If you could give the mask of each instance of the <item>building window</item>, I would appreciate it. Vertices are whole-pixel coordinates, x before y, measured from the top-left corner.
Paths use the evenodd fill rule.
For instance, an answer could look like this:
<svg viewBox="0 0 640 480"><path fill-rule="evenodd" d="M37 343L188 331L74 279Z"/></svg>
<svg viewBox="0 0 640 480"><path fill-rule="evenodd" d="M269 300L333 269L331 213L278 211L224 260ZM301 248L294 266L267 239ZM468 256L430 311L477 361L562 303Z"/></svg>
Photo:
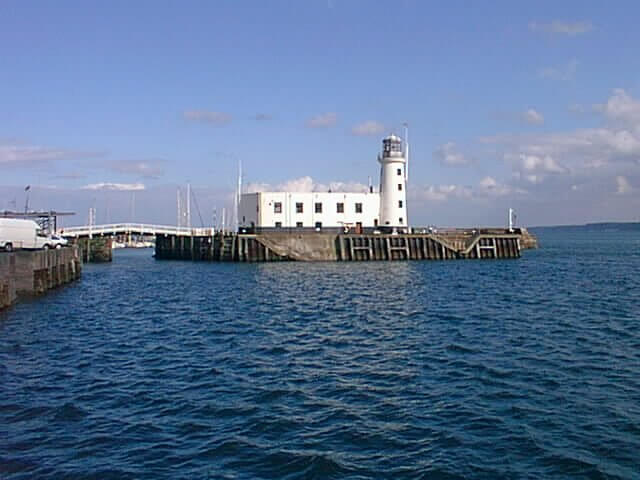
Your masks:
<svg viewBox="0 0 640 480"><path fill-rule="evenodd" d="M356 203L355 206L355 213L362 213L363 209L362 208L362 203Z"/></svg>
<svg viewBox="0 0 640 480"><path fill-rule="evenodd" d="M374 219L374 227L377 227L378 225L378 219L376 219L378 218Z"/></svg>
<svg viewBox="0 0 640 480"><path fill-rule="evenodd" d="M398 201L398 206L399 208L403 208L403 201L401 200Z"/></svg>
<svg viewBox="0 0 640 480"><path fill-rule="evenodd" d="M296 227L298 228L302 228L303 226L303 222L296 222Z"/></svg>
<svg viewBox="0 0 640 480"><path fill-rule="evenodd" d="M397 175L400 176L402 175L402 170L403 169L399 168L397 170Z"/></svg>
<svg viewBox="0 0 640 480"><path fill-rule="evenodd" d="M278 228L282 228L282 222L275 222L275 227Z"/></svg>
<svg viewBox="0 0 640 480"><path fill-rule="evenodd" d="M336 204L337 208L337 213L344 213L344 203L340 202Z"/></svg>
<svg viewBox="0 0 640 480"><path fill-rule="evenodd" d="M402 184L398 184L398 191L402 191Z"/></svg>
<svg viewBox="0 0 640 480"><path fill-rule="evenodd" d="M399 224L403 224L403 219L401 216L399 219Z"/></svg>
<svg viewBox="0 0 640 480"><path fill-rule="evenodd" d="M315 222L315 228L317 229L321 229L322 227L322 222Z"/></svg>
<svg viewBox="0 0 640 480"><path fill-rule="evenodd" d="M303 203L301 202L297 202L296 205L296 213L303 213Z"/></svg>
<svg viewBox="0 0 640 480"><path fill-rule="evenodd" d="M274 205L274 213L278 214L281 213L282 213L282 203L280 202L275 202Z"/></svg>
<svg viewBox="0 0 640 480"><path fill-rule="evenodd" d="M317 202L316 204L315 202L315 213L319 214L322 213L322 204L321 202Z"/></svg>

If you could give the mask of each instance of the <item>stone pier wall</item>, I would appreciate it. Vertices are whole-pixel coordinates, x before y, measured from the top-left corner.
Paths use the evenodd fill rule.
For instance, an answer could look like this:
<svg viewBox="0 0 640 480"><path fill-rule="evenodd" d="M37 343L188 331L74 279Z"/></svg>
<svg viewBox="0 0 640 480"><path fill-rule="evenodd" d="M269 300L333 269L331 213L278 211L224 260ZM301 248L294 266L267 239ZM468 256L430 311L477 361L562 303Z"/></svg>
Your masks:
<svg viewBox="0 0 640 480"><path fill-rule="evenodd" d="M356 261L411 260L480 259L519 258L523 248L532 248L535 244L535 238L527 233L527 245L522 246L523 235L521 231L482 228L465 230L459 229L439 232L408 234L358 234L265 232L258 234L217 234L213 236L191 236L159 235L156 239L156 259L250 262L257 262L290 260L299 261Z"/></svg>
<svg viewBox="0 0 640 480"><path fill-rule="evenodd" d="M70 240L72 244L77 245L80 250L80 257L84 263L103 263L112 261L112 246L113 238L109 236L94 236L93 238L83 237Z"/></svg>
<svg viewBox="0 0 640 480"><path fill-rule="evenodd" d="M42 294L49 290L73 281L80 277L82 265L78 247L72 246L53 250L20 250L12 252L0 252L0 310L12 304L21 296L32 296Z"/></svg>

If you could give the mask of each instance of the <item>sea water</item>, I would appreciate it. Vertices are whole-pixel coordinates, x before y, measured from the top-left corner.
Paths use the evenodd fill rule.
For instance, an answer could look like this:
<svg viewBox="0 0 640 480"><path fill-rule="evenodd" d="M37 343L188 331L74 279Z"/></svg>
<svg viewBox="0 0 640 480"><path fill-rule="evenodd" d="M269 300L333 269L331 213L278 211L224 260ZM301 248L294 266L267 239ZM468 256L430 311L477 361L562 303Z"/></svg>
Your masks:
<svg viewBox="0 0 640 480"><path fill-rule="evenodd" d="M640 478L640 228L598 227L537 229L541 247L516 260L332 263L221 264L153 260L150 250L117 250L112 264L85 265L81 281L0 313L0 477L10 479L210 479L529 478Z"/></svg>

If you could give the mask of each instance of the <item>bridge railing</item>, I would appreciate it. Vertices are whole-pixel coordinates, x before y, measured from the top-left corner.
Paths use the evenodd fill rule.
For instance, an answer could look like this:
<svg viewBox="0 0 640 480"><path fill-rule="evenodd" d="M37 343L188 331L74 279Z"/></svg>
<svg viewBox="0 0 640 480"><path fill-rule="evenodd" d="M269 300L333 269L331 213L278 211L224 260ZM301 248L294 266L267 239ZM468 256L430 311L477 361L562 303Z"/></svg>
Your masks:
<svg viewBox="0 0 640 480"><path fill-rule="evenodd" d="M86 226L65 227L58 232L65 237L72 237L94 235L136 234L144 235L171 234L191 236L192 235L210 235L214 232L212 228L195 228L161 225L130 223L120 223L116 224L109 224Z"/></svg>

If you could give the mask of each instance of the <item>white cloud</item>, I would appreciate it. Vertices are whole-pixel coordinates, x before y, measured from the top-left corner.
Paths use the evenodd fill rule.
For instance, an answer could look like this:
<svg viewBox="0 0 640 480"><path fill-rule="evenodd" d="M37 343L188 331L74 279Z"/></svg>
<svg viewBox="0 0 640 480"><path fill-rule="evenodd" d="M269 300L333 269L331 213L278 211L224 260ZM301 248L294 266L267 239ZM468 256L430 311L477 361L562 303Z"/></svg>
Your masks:
<svg viewBox="0 0 640 480"><path fill-rule="evenodd" d="M316 183L310 176L307 176L289 180L279 184L257 183L249 183L246 187L246 193L263 192L324 192L328 191L337 192L364 192L368 191L368 186L358 182L346 182L334 181L327 183Z"/></svg>
<svg viewBox="0 0 640 480"><path fill-rule="evenodd" d="M567 64L553 67L547 67L543 68L538 71L538 76L545 79L564 81L569 81L573 79L576 73L579 62L575 59L571 59Z"/></svg>
<svg viewBox="0 0 640 480"><path fill-rule="evenodd" d="M366 136L379 135L384 132L385 126L378 122L370 120L354 126L351 131L353 135L360 136Z"/></svg>
<svg viewBox="0 0 640 480"><path fill-rule="evenodd" d="M67 160L76 159L84 157L95 157L101 155L99 152L89 152L77 151L66 149L26 144L17 142L0 144L0 165L18 165L37 164L62 160Z"/></svg>
<svg viewBox="0 0 640 480"><path fill-rule="evenodd" d="M640 102L632 98L623 88L615 88L611 96L605 104L594 105L595 110L604 114L609 119L616 122L633 125L637 127L640 123Z"/></svg>
<svg viewBox="0 0 640 480"><path fill-rule="evenodd" d="M318 184L316 187L318 191L346 192L359 192L363 193L369 191L369 187L366 185L359 182L345 182L333 181L327 184Z"/></svg>
<svg viewBox="0 0 640 480"><path fill-rule="evenodd" d="M471 187L453 184L445 184L443 185L432 185L424 187L415 187L409 191L411 197L419 201L438 202L443 202L453 198L470 198L473 194Z"/></svg>
<svg viewBox="0 0 640 480"><path fill-rule="evenodd" d="M561 166L549 155L543 156L520 154L518 157L519 161L519 165L523 170L528 172L551 173L563 173L567 171L567 169Z"/></svg>
<svg viewBox="0 0 640 480"><path fill-rule="evenodd" d="M129 184L117 183L94 183L96 184L91 184L81 187L82 190L100 190L123 191L138 191L145 190L145 185L140 183Z"/></svg>
<svg viewBox="0 0 640 480"><path fill-rule="evenodd" d="M66 151L57 149L35 146L4 145L0 145L0 164L21 164L33 162L56 160L64 158L65 152Z"/></svg>
<svg viewBox="0 0 640 480"><path fill-rule="evenodd" d="M509 195L515 193L521 193L519 194L527 193L523 190L519 189L515 189L508 185L500 183L490 176L487 176L480 180L478 187L478 193L487 195L492 196L502 196Z"/></svg>
<svg viewBox="0 0 640 480"><path fill-rule="evenodd" d="M289 180L279 185L277 191L296 192L313 192L314 183L312 177L306 176L296 179Z"/></svg>
<svg viewBox="0 0 640 480"><path fill-rule="evenodd" d="M627 130L613 131L605 129L600 129L595 131L600 136L602 141L606 143L615 153L623 155L629 155L640 154L640 141L637 136Z"/></svg>
<svg viewBox="0 0 640 480"><path fill-rule="evenodd" d="M544 123L544 119L543 115L534 109L531 108L522 113L522 119L527 123L533 125L541 125Z"/></svg>
<svg viewBox="0 0 640 480"><path fill-rule="evenodd" d="M217 126L221 126L229 124L232 120L232 116L230 114L223 112L199 110L192 110L183 112L183 117L187 120L192 122L196 122L205 123Z"/></svg>
<svg viewBox="0 0 640 480"><path fill-rule="evenodd" d="M308 120L306 124L308 128L326 128L334 126L337 122L337 114L333 112L327 112L329 113L320 114L313 117Z"/></svg>
<svg viewBox="0 0 640 480"><path fill-rule="evenodd" d="M561 165L549 155L538 155L519 153L521 154L505 154L505 160L511 164L514 171L514 177L518 180L524 180L529 183L534 184L538 184L545 180L546 177L551 174L564 174L569 173L568 169Z"/></svg>
<svg viewBox="0 0 640 480"><path fill-rule="evenodd" d="M444 165L451 166L462 166L470 164L471 160L456 150L456 144L453 142L447 142L441 146L436 149L433 153L433 157L437 160Z"/></svg>
<svg viewBox="0 0 640 480"><path fill-rule="evenodd" d="M491 177L485 177L478 183L479 191L488 195L501 196L508 195L514 192L514 191L510 186L499 183L495 178Z"/></svg>
<svg viewBox="0 0 640 480"><path fill-rule="evenodd" d="M617 176L616 179L616 183L617 187L616 194L621 195L625 195L629 194L633 192L633 189L626 177L622 176Z"/></svg>
<svg viewBox="0 0 640 480"><path fill-rule="evenodd" d="M489 176L487 176L482 179L479 183L480 187L486 189L491 189L496 187L497 185L497 181L493 178Z"/></svg>
<svg viewBox="0 0 640 480"><path fill-rule="evenodd" d="M512 177L506 181L506 187L512 189L512 194L518 194L521 189L530 193L519 201L520 207L529 209L529 214L538 223L570 223L617 219L636 219L640 200L640 100L629 91L615 89L598 104L585 105L583 111L597 117L589 120L601 123L597 128L582 128L548 133L504 134L479 139L483 145L480 151L474 154L482 158L503 158L504 164L512 170ZM500 197L492 193L501 191L493 185L493 180L484 178L474 192L475 196L486 191L486 201L496 205ZM491 172L492 178L498 179L498 173ZM447 205L453 209L454 202Z"/></svg>
<svg viewBox="0 0 640 480"><path fill-rule="evenodd" d="M599 128L584 128L571 131L542 134L509 134L479 139L484 143L497 145L493 152L499 155L501 149L503 157L513 168L517 179L523 179L533 183L542 183L549 174L572 176L592 176L610 177L617 174L615 168L637 168L640 163L640 103L623 90L618 89L613 91L607 102L598 106L598 113L603 117L604 125Z"/></svg>
<svg viewBox="0 0 640 480"><path fill-rule="evenodd" d="M587 33L593 30L593 26L591 22L587 21L582 21L568 22L557 20L547 23L529 22L529 29L534 32L557 34L570 36L574 36Z"/></svg>

